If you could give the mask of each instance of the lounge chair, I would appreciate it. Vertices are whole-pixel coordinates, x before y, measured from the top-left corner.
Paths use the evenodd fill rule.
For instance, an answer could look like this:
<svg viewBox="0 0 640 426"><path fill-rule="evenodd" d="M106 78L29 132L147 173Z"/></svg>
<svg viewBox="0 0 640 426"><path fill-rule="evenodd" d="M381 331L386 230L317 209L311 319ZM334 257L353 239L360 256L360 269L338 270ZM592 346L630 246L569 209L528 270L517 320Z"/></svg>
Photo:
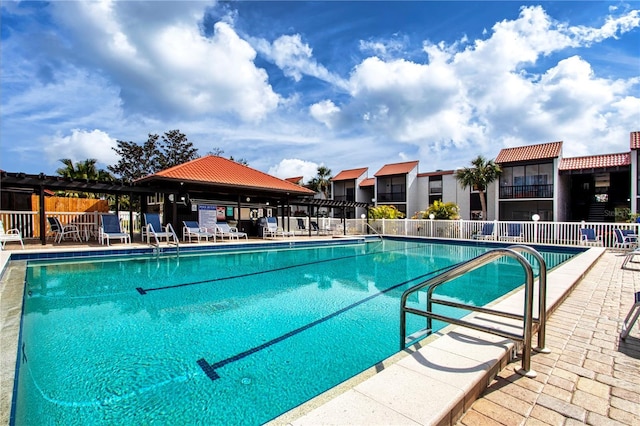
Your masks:
<svg viewBox="0 0 640 426"><path fill-rule="evenodd" d="M622 249L632 249L637 247L637 237L632 231L626 230L614 229L614 237L615 235L614 247Z"/></svg>
<svg viewBox="0 0 640 426"><path fill-rule="evenodd" d="M482 240L495 239L495 224L493 223L485 223L479 233L473 236L474 239Z"/></svg>
<svg viewBox="0 0 640 426"><path fill-rule="evenodd" d="M595 229L589 228L580 228L580 245L593 245L602 246L602 240L601 236L595 234Z"/></svg>
<svg viewBox="0 0 640 426"><path fill-rule="evenodd" d="M216 234L208 231L206 228L200 227L198 221L183 221L184 226L183 229L183 242L188 238L190 243L193 237L197 238L198 243L203 237L207 242L211 237L216 243Z"/></svg>
<svg viewBox="0 0 640 426"><path fill-rule="evenodd" d="M101 244L110 245L110 239L119 239L123 243L131 243L131 238L129 234L122 231L122 230L119 218L115 215L111 214L101 214L101 225L99 229L99 240Z"/></svg>
<svg viewBox="0 0 640 426"><path fill-rule="evenodd" d="M165 226L162 226L160 220L160 215L157 213L146 213L142 216L144 217L147 243L151 243L151 236L155 236L154 237L158 243L164 238L168 244L171 238L174 243L178 244L178 239L170 223Z"/></svg>
<svg viewBox="0 0 640 426"><path fill-rule="evenodd" d="M79 230L76 226L71 224L63 225L57 217L46 217L50 227L50 232L54 239L54 242L59 243L68 235L72 236L74 241L80 241L81 237L79 231Z"/></svg>
<svg viewBox="0 0 640 426"><path fill-rule="evenodd" d="M522 225L519 223L508 223L507 226L507 231L503 238L504 240L511 241L522 241L523 239Z"/></svg>
<svg viewBox="0 0 640 426"><path fill-rule="evenodd" d="M311 229L319 235L329 235L331 234L331 230L329 229L321 229L318 224L318 223L314 221L310 221Z"/></svg>
<svg viewBox="0 0 640 426"><path fill-rule="evenodd" d="M266 221L265 226L263 229L263 238L282 236L283 237L293 236L295 234L290 231L286 231L278 226L276 217L265 217Z"/></svg>
<svg viewBox="0 0 640 426"><path fill-rule="evenodd" d="M223 240L225 236L230 240L234 238L236 239L243 238L248 239L247 234L243 232L239 232L236 227L232 227L225 222L218 222L215 224L216 228L216 235L221 237Z"/></svg>
<svg viewBox="0 0 640 426"><path fill-rule="evenodd" d="M0 219L0 248L4 249L7 242L19 242L24 250L24 246L22 238L21 233L17 228L10 229L5 231L4 226L2 221Z"/></svg>
<svg viewBox="0 0 640 426"><path fill-rule="evenodd" d="M298 227L297 231L301 234L303 235L307 233L308 232L306 226L304 219L300 218L297 218L297 227Z"/></svg>
<svg viewBox="0 0 640 426"><path fill-rule="evenodd" d="M628 335L630 330L633 326L640 316L640 292L636 292L634 295L634 303L631 308L623 322L622 329L620 335L620 339L625 340Z"/></svg>

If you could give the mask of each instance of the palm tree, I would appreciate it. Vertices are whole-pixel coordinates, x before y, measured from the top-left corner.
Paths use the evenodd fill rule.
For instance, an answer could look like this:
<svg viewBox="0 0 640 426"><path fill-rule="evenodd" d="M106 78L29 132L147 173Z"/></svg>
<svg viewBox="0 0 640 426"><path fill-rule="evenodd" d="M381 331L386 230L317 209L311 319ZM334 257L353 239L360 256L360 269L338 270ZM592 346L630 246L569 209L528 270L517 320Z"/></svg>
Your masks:
<svg viewBox="0 0 640 426"><path fill-rule="evenodd" d="M96 165L97 161L96 159L88 159L74 163L71 159L66 158L58 160L65 166L56 170L56 173L60 176L75 179L80 179L104 181L112 181L113 177L109 172L103 169L97 169ZM88 197L93 198L93 196L100 194L78 193L69 193L75 196Z"/></svg>
<svg viewBox="0 0 640 426"><path fill-rule="evenodd" d="M328 193L330 185L331 171L330 169L324 166L319 166L317 169L317 187L319 191L323 193L325 199L329 199Z"/></svg>
<svg viewBox="0 0 640 426"><path fill-rule="evenodd" d="M487 209L485 195L486 190L489 184L497 180L501 173L500 165L495 164L493 160L488 160L481 155L470 162L474 167L456 170L455 177L459 182L462 188L470 187L478 191L481 205L483 221L487 219Z"/></svg>

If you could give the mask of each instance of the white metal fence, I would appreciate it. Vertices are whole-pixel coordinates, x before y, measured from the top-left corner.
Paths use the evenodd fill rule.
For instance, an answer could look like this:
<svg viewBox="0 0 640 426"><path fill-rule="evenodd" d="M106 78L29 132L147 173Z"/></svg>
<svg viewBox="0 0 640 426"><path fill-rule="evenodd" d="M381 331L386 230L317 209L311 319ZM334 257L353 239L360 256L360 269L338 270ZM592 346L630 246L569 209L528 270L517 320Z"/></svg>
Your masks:
<svg viewBox="0 0 640 426"><path fill-rule="evenodd" d="M346 219L303 217L289 217L289 223L284 224L283 229L294 231L298 235L308 235L310 228L312 236L318 234L313 228L311 222L316 222L321 233L329 235L359 235L376 232L383 235L415 236L469 240L477 238L485 224L492 223L495 231L493 236L483 240L506 241L538 244L563 245L580 245L585 244L581 239L581 228L591 228L599 238L599 243L606 247L616 247L614 229L626 230L640 236L640 223L597 223L575 222L537 222L446 220L383 219L369 220L368 225L365 219ZM27 211L0 211L0 217L6 229L16 228L21 231L23 238L39 238L39 212ZM64 224L77 224L97 231L100 224L100 212L46 212L47 216L55 216ZM129 211L120 211L119 216L123 230L129 230ZM507 230L514 225L520 225L522 235L507 237ZM134 212L133 217L134 232L140 233L140 215Z"/></svg>

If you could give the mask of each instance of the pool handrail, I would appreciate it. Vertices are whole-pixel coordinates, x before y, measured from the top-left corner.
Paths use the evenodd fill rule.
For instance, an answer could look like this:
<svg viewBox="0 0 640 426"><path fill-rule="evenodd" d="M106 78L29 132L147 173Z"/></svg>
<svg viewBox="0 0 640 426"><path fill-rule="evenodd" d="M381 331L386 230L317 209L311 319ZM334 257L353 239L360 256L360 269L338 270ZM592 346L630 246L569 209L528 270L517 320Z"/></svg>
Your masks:
<svg viewBox="0 0 640 426"><path fill-rule="evenodd" d="M515 249L507 248L495 248L467 261L459 263L450 269L430 279L418 284L403 292L401 299L400 316L400 350L404 350L406 346L406 312L427 318L427 328L430 333L432 319L438 320L508 338L522 343L522 368L516 371L522 375L532 378L537 376L536 372L531 369L531 341L534 330L533 323L533 287L534 279L533 268L527 259ZM504 256L513 258L519 262L523 268L526 276L525 286L524 315L519 315L482 307L436 299L432 297L436 287L458 277L474 270ZM517 334L491 327L481 325L465 320L443 316L432 312L433 303L515 319L523 320L522 335ZM406 306L409 295L427 286L427 298L426 309L422 310Z"/></svg>

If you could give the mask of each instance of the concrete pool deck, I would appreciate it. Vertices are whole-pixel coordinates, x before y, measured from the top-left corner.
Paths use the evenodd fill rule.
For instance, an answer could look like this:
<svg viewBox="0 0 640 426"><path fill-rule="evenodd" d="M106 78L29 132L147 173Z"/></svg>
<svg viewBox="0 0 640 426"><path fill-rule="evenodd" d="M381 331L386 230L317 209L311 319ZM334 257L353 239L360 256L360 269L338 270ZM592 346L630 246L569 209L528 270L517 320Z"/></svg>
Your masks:
<svg viewBox="0 0 640 426"><path fill-rule="evenodd" d="M414 348L406 350L357 377L274 420L272 424L308 425L313 424L453 424L467 425L486 424L568 424L572 421L608 424L639 424L640 415L640 340L636 325L624 343L618 339L621 324L633 301L633 292L640 290L640 264L629 264L638 271L619 269L623 259L621 253L594 248L549 273L547 306L553 311L547 326L547 346L552 350L551 354L537 354L532 357L532 367L539 375L534 379L524 378L513 372L520 366L519 361L510 362L513 344L510 340L459 327L452 327ZM17 336L9 348L6 344L19 327L20 306L8 301L16 296L7 294L9 285L0 289L0 331L2 359L0 401L0 424L7 424L15 364ZM496 307L502 310L522 310L522 296L517 292L501 300ZM7 258L7 252L0 252L0 269L3 265L2 258Z"/></svg>

